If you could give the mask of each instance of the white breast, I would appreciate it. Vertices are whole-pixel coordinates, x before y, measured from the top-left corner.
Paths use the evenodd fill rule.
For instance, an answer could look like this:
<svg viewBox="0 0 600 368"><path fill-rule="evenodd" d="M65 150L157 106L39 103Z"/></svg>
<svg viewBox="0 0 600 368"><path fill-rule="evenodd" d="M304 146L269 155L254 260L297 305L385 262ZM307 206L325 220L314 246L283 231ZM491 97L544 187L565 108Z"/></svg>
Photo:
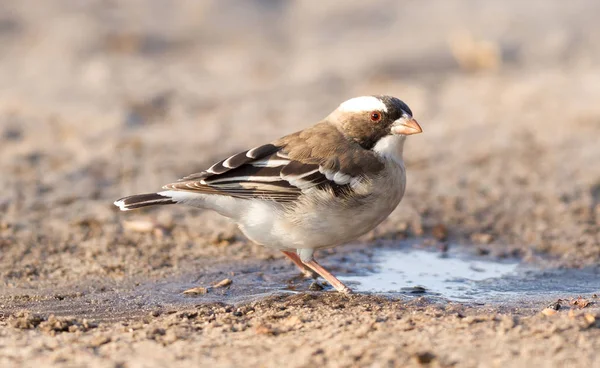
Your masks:
<svg viewBox="0 0 600 368"><path fill-rule="evenodd" d="M255 242L277 249L315 249L329 247L350 241L371 230L389 216L403 198L406 180L402 154L403 137L385 137L373 148L383 159L386 166L383 174L353 184L355 192L359 194L358 199L348 199L337 197L318 189L311 189L302 196L298 204L292 207L275 206L271 203L259 202L249 207L242 217L237 219L243 232Z"/></svg>

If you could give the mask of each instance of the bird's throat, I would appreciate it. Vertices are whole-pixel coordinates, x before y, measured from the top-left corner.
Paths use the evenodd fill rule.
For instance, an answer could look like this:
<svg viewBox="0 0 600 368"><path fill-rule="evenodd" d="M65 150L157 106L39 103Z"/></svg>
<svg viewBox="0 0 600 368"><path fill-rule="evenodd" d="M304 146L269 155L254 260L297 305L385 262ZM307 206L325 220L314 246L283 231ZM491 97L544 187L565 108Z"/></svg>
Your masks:
<svg viewBox="0 0 600 368"><path fill-rule="evenodd" d="M389 135L380 139L375 145L372 150L381 157L387 159L391 160L395 162L400 165L403 165L403 152L404 144L406 137L401 135Z"/></svg>

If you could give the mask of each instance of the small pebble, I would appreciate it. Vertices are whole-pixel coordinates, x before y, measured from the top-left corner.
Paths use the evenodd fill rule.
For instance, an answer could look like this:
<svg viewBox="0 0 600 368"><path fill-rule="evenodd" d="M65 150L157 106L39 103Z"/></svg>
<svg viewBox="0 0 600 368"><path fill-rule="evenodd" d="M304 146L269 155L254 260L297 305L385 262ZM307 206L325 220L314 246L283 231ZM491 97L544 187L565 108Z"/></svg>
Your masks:
<svg viewBox="0 0 600 368"><path fill-rule="evenodd" d="M572 299L569 304L572 306L573 306L577 307L581 309L588 307L591 303L590 301L580 296L576 299Z"/></svg>
<svg viewBox="0 0 600 368"><path fill-rule="evenodd" d="M312 282L308 289L311 291L322 291L324 288L320 283L316 282Z"/></svg>
<svg viewBox="0 0 600 368"><path fill-rule="evenodd" d="M90 347L95 348L99 347L110 342L111 340L111 338L106 336L98 336L94 338L93 338L89 345Z"/></svg>
<svg viewBox="0 0 600 368"><path fill-rule="evenodd" d="M425 287L419 286L415 286L410 289L410 293L415 294L422 294L427 292L427 289Z"/></svg>
<svg viewBox="0 0 600 368"><path fill-rule="evenodd" d="M542 310L541 313L546 316L552 316L558 313L558 311L556 309L552 308L546 308Z"/></svg>
<svg viewBox="0 0 600 368"><path fill-rule="evenodd" d="M428 352L420 352L413 355L413 359L419 364L429 364L436 358L435 354L432 353L427 351Z"/></svg>
<svg viewBox="0 0 600 368"><path fill-rule="evenodd" d="M221 288L230 286L232 284L232 280L228 278L222 280L213 286L215 288Z"/></svg>
<svg viewBox="0 0 600 368"><path fill-rule="evenodd" d="M188 295L196 295L207 294L209 290L208 288L202 287L194 287L196 288L191 288L184 291L183 290L183 294Z"/></svg>
<svg viewBox="0 0 600 368"><path fill-rule="evenodd" d="M471 240L476 243L483 244L488 244L492 242L493 238L494 237L490 234L484 233L476 233L471 235Z"/></svg>

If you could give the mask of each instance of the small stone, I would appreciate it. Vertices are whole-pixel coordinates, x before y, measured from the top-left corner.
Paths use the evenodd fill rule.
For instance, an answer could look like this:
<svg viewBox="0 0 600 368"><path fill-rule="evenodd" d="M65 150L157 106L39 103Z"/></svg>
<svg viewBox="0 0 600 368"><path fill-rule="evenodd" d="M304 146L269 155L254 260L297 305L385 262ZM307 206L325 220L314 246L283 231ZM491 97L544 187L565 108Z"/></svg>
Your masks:
<svg viewBox="0 0 600 368"><path fill-rule="evenodd" d="M484 233L475 233L471 235L471 240L476 243L483 244L488 244L492 242L493 238L494 237L490 234Z"/></svg>
<svg viewBox="0 0 600 368"><path fill-rule="evenodd" d="M137 232L146 233L153 231L155 225L154 223L150 221L140 220L132 220L128 221L123 221L122 224L123 228L126 230Z"/></svg>
<svg viewBox="0 0 600 368"><path fill-rule="evenodd" d="M97 336L91 340L89 344L90 347L95 348L99 347L110 342L111 340L111 338L107 336Z"/></svg>
<svg viewBox="0 0 600 368"><path fill-rule="evenodd" d="M207 294L209 291L209 289L204 287L195 287L193 288L188 289L184 291L183 290L183 294L188 295L198 295Z"/></svg>
<svg viewBox="0 0 600 368"><path fill-rule="evenodd" d="M231 285L233 281L231 279L227 278L226 278L217 283L212 287L217 288L222 288L227 287Z"/></svg>
<svg viewBox="0 0 600 368"><path fill-rule="evenodd" d="M558 311L556 309L552 308L546 308L542 310L541 313L546 316L552 316L558 313Z"/></svg>
<svg viewBox="0 0 600 368"><path fill-rule="evenodd" d="M421 286L415 286L410 289L410 293L415 294L423 294L427 292L427 290L425 287Z"/></svg>
<svg viewBox="0 0 600 368"><path fill-rule="evenodd" d="M322 291L324 288L321 284L315 281L316 282L312 282L308 289L311 291Z"/></svg>
<svg viewBox="0 0 600 368"><path fill-rule="evenodd" d="M590 301L580 296L576 299L574 299L570 301L570 305L582 309L588 307L591 303Z"/></svg>
<svg viewBox="0 0 600 368"><path fill-rule="evenodd" d="M485 318L477 316L468 316L461 320L465 323L469 324L473 324L480 323L485 321Z"/></svg>
<svg viewBox="0 0 600 368"><path fill-rule="evenodd" d="M86 330L96 328L98 327L98 324L94 322L88 321L87 319L83 319L82 324L83 328Z"/></svg>
<svg viewBox="0 0 600 368"><path fill-rule="evenodd" d="M561 304L562 300L560 299L558 299L558 300L554 302L546 307L557 311L561 309Z"/></svg>
<svg viewBox="0 0 600 368"><path fill-rule="evenodd" d="M188 295L196 295L207 294L211 289L216 288L223 288L227 287L231 285L233 281L227 278L220 281L212 286L208 287L196 287L188 289L184 291L183 290L183 294Z"/></svg>
<svg viewBox="0 0 600 368"><path fill-rule="evenodd" d="M436 355L432 353L427 351L425 352L420 352L416 353L413 355L413 359L419 364L424 365L428 365L436 359Z"/></svg>
<svg viewBox="0 0 600 368"><path fill-rule="evenodd" d="M146 336L147 334L147 338L152 339L156 339L160 336L165 336L166 332L166 330L162 328L154 328L153 330L147 331Z"/></svg>
<svg viewBox="0 0 600 368"><path fill-rule="evenodd" d="M38 315L32 314L26 311L22 311L15 314L12 318L11 323L14 328L21 329L31 329L35 328L43 322L44 318Z"/></svg>
<svg viewBox="0 0 600 368"><path fill-rule="evenodd" d="M169 229L155 222L144 220L133 220L129 221L123 221L122 225L125 230L130 231L142 233L152 233L155 237L160 238L166 237L169 233Z"/></svg>

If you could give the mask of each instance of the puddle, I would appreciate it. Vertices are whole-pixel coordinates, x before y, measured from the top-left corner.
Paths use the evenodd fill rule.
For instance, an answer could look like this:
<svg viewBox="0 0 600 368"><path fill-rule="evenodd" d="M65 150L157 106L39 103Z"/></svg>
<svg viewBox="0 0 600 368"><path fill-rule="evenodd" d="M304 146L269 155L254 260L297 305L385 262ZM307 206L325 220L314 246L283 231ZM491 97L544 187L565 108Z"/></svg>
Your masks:
<svg viewBox="0 0 600 368"><path fill-rule="evenodd" d="M448 300L477 304L482 303L496 303L511 307L539 307L539 302L547 303L553 300L600 293L600 266L581 269L541 269L512 260L498 262L485 257L470 257L456 247L445 253L405 247L399 249L387 247L373 249L374 253L365 251L364 246L356 245L334 255L324 262L356 292L371 293L403 298L425 296L441 302ZM0 316L25 309L39 314L87 318L98 321L114 321L130 319L158 311L169 312L193 307L200 304L217 302L236 305L275 295L308 292L312 280L301 278L295 268L283 258L269 262L254 260L215 263L190 270L186 273L157 279L121 280L90 280L73 285L22 289L16 288L0 288ZM194 287L211 285L225 278L231 278L234 282L228 287L215 289L205 295L185 296L182 291ZM355 274L346 277L336 266ZM367 269L371 272L356 273ZM335 292L329 287L326 292Z"/></svg>
<svg viewBox="0 0 600 368"><path fill-rule="evenodd" d="M584 269L550 269L544 270L520 264L515 259L501 262L466 256L458 252L442 253L416 249L399 250L381 249L373 257L375 272L364 275L340 277L343 281L348 283L355 291L410 296L427 295L455 301L498 302L546 300L551 297L563 297L570 295L597 293L600 289L600 270L596 267Z"/></svg>

